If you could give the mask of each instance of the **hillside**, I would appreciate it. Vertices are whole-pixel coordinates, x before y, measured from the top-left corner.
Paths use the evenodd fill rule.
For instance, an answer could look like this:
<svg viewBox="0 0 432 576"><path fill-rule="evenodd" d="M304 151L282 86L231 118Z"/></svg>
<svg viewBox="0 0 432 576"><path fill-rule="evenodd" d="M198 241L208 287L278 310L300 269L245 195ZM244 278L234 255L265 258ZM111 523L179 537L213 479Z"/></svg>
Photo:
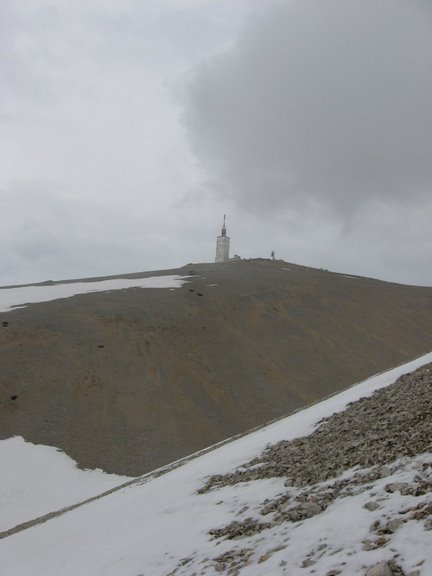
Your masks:
<svg viewBox="0 0 432 576"><path fill-rule="evenodd" d="M0 450L7 443L9 458L13 451L21 453L14 460L23 479L16 478L24 495L39 487L38 473L45 475L45 494L40 493L39 518L34 516L34 502L28 502L27 523L15 526L24 517L14 504L20 504L23 494L15 490L13 474L0 480L0 493L10 492L9 529L0 533L0 565L7 576L76 576L183 576L224 574L234 576L429 576L432 572L432 553L430 545L432 501L431 435L432 431L432 352L409 363L371 378L339 394L241 438L151 474L124 483L122 478L102 477L100 473L74 470L68 459L48 447L25 445L20 440L0 442ZM78 503L80 495L94 493L99 483L101 495ZM56 464L56 476L46 474L46 463ZM61 494L57 485L68 486Z"/></svg>
<svg viewBox="0 0 432 576"><path fill-rule="evenodd" d="M315 402L366 377L406 361L432 349L432 288L405 286L303 267L279 261L252 260L217 264L192 264L180 269L128 275L130 279L176 275L185 277L180 288L129 288L86 294L32 304L23 308L0 312L0 439L20 435L30 442L58 446L85 468L99 467L108 472L135 476Z"/></svg>

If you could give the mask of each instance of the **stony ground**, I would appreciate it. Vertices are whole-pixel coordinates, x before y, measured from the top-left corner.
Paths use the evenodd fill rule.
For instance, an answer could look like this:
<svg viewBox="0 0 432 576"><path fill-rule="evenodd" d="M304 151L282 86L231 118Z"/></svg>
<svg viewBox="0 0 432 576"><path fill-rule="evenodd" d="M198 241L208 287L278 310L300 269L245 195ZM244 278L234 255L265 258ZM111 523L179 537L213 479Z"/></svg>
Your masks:
<svg viewBox="0 0 432 576"><path fill-rule="evenodd" d="M423 558L406 558L398 547L396 535L409 522L417 521L425 532L432 530L432 363L400 378L392 385L349 405L345 410L321 421L311 435L287 442L283 441L268 447L262 455L229 474L212 476L200 490L202 494L229 486L242 485L249 487L253 482L277 478L283 478L286 490L275 497L263 501L258 508L249 510L247 505L233 514L236 518L227 524L210 530L209 536L218 541L231 540L234 545L232 549L212 559L215 572L234 575L252 564L262 563L288 545L290 538L287 527L296 527L320 514L341 499L367 496L362 507L371 514L369 533L358 545L363 552L374 552L369 566L366 562L359 573L368 576L429 576L422 569ZM345 553L329 545L324 538L304 557L300 573L328 576L353 575L344 567L346 561L329 571L319 572L321 558ZM279 545L269 549L267 557L254 558L254 543L271 534L269 542L279 541ZM282 560L280 564L280 574L291 574L289 562ZM382 556L377 563L377 551L382 550ZM403 565L412 567L404 572Z"/></svg>
<svg viewBox="0 0 432 576"><path fill-rule="evenodd" d="M203 264L153 273L189 275L187 283L180 289L133 289L81 295L0 313L0 439L21 435L28 441L59 447L84 468L99 468L122 475L137 476L222 440L288 414L373 375L432 350L432 288L397 285L366 278L352 277L276 261L255 260L221 264ZM144 273L130 276L146 277L154 274Z"/></svg>
<svg viewBox="0 0 432 576"><path fill-rule="evenodd" d="M287 484L297 486L310 486L341 475L345 470L356 467L364 468L388 464L403 456L412 456L425 452L432 452L432 365L429 364L413 373L400 377L395 384L378 391L371 397L367 397L353 403L344 411L323 420L313 434L288 442L283 441L268 448L262 456L246 464L244 468L229 475L211 477L203 490L205 491L217 486L279 476L285 477Z"/></svg>

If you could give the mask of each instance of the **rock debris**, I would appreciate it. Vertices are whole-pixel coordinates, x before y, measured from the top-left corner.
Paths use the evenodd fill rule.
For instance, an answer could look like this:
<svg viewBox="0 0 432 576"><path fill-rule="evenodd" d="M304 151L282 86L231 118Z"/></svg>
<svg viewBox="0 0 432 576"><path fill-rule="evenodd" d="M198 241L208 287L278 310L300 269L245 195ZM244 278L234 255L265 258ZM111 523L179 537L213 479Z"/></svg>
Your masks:
<svg viewBox="0 0 432 576"><path fill-rule="evenodd" d="M356 467L366 468L388 464L403 456L411 456L432 450L432 365L428 364L412 373L401 376L394 384L377 391L373 395L349 404L346 410L323 419L316 430L308 436L288 441L282 441L269 447L260 457L253 460L231 474L212 476L200 491L205 492L216 487L261 479L281 476L287 478L287 485L298 486L313 485L341 475L343 471Z"/></svg>
<svg viewBox="0 0 432 576"><path fill-rule="evenodd" d="M271 445L261 455L229 474L211 476L198 493L203 493L223 487L256 480L278 477L285 478L286 492L263 502L259 511L262 520L250 517L210 530L209 534L214 538L228 540L246 539L283 523L298 523L321 513L338 498L356 495L370 489L374 482L393 474L403 467L403 462L420 454L431 452L432 444L432 363L398 379L394 384L375 392L370 396L349 404L345 410L320 421L313 433L308 436ZM398 563L398 554L391 555L390 541L393 534L412 519L422 522L425 530L432 530L432 502L419 498L419 504L409 505L392 518L384 517L371 523L369 537L361 543L364 551L382 549L388 552L387 559L364 568L364 576L417 576L423 573L419 570L405 573ZM373 513L381 508L381 500L395 496L422 497L432 492L432 461L417 463L412 482L390 482L382 486L382 492L366 503L364 508ZM240 555L233 550L227 557L215 559L214 570L228 574L239 574L242 567L251 563L252 554L242 547ZM332 554L324 544L305 558L300 566L305 569L314 565L319 557L326 553ZM353 474L345 479L340 475L353 468ZM342 568L333 570L328 574L345 574ZM256 562L265 562L268 555L262 555Z"/></svg>

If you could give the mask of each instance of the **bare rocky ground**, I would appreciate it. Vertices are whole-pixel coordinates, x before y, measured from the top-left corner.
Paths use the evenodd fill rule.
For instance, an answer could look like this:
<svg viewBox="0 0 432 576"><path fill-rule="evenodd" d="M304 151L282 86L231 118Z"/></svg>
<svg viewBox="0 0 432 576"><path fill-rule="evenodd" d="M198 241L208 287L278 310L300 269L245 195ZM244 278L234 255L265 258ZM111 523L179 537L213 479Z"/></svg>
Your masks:
<svg viewBox="0 0 432 576"><path fill-rule="evenodd" d="M338 391L373 374L395 366L432 350L432 288L405 286L328 272L276 261L255 260L220 264L196 264L173 270L135 274L126 277L177 274L190 276L180 289L132 289L77 296L30 306L0 314L0 439L20 435L29 441L59 447L85 468L99 468L124 475L137 476L234 435L286 415Z"/></svg>
<svg viewBox="0 0 432 576"><path fill-rule="evenodd" d="M262 455L229 474L212 476L200 490L201 494L240 484L246 485L271 478L283 478L286 490L273 498L264 500L257 509L247 511L248 506L233 511L233 515L242 517L209 531L209 536L217 540L233 540L233 549L210 560L216 573L236 575L245 567L266 562L270 557L285 549L290 539L289 530L316 518L341 499L359 499L365 494L363 507L371 516L369 532L358 544L360 551L370 553L370 563L364 562L360 574L367 576L430 576L422 571L423 557L407 558L397 539L397 532L419 523L423 531L432 531L432 363L400 378L392 385L348 405L345 410L321 421L311 435L290 441L283 441L268 447ZM302 562L300 573L284 559L280 564L280 574L316 574L328 576L352 576L344 554L355 555L359 550L344 551L320 538ZM269 542L279 542L258 558L254 554L254 545L267 536ZM324 573L320 568L322 558L336 557L335 567ZM356 510L353 503L352 516L355 523ZM184 574L178 569L174 574Z"/></svg>

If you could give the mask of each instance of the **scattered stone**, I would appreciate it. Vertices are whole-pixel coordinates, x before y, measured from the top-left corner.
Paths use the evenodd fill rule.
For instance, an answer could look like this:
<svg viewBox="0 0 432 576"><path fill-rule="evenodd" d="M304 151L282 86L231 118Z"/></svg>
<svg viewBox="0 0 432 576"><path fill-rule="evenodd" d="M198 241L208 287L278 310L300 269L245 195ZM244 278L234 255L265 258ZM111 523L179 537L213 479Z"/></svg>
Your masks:
<svg viewBox="0 0 432 576"><path fill-rule="evenodd" d="M233 549L228 551L216 558L214 558L214 567L215 571L220 572L224 572L228 571L228 574L234 575L239 573L239 570L243 567L248 564L250 559L253 554L252 550L248 548L244 548L237 550Z"/></svg>
<svg viewBox="0 0 432 576"><path fill-rule="evenodd" d="M209 534L216 538L224 537L230 540L244 537L259 533L265 529L269 528L271 525L268 523L261 523L257 520L253 518L246 518L243 522L235 521L224 527L215 529L209 531Z"/></svg>
<svg viewBox="0 0 432 576"><path fill-rule="evenodd" d="M243 506L236 514L236 516L239 516L245 513L249 508L249 506L247 505Z"/></svg>
<svg viewBox="0 0 432 576"><path fill-rule="evenodd" d="M17 399L17 395L15 394L14 394L10 396L10 398L13 402L14 401Z"/></svg>
<svg viewBox="0 0 432 576"><path fill-rule="evenodd" d="M304 561L303 559L302 566L304 568L309 567L314 565L316 562L310 559L305 559Z"/></svg>
<svg viewBox="0 0 432 576"><path fill-rule="evenodd" d="M278 546L269 550L259 558L258 563L262 563L268 560L274 553L283 549L285 548L282 546Z"/></svg>
<svg viewBox="0 0 432 576"><path fill-rule="evenodd" d="M405 483L390 483L385 486L385 491L389 493L393 493L399 491L402 495L406 495L410 492L410 488L409 484Z"/></svg>
<svg viewBox="0 0 432 576"><path fill-rule="evenodd" d="M387 527L388 532L392 533L396 532L397 529L404 524L404 520L397 518L392 520L391 520L387 523Z"/></svg>
<svg viewBox="0 0 432 576"><path fill-rule="evenodd" d="M423 503L413 509L413 514L412 512L411 518L415 520L421 520L426 519L432 516L432 503L428 504L429 503Z"/></svg>
<svg viewBox="0 0 432 576"><path fill-rule="evenodd" d="M425 520L424 524L424 528L427 532L428 531L432 530L432 518L429 518Z"/></svg>
<svg viewBox="0 0 432 576"><path fill-rule="evenodd" d="M379 504L377 502L371 501L369 502L367 502L364 506L364 508L370 511L374 511L378 509L379 508Z"/></svg>
<svg viewBox="0 0 432 576"><path fill-rule="evenodd" d="M290 501L290 497L287 493L273 500L266 500L263 507L261 509L261 514L264 515L280 510Z"/></svg>
<svg viewBox="0 0 432 576"><path fill-rule="evenodd" d="M381 561L383 562L380 562L366 571L366 576L393 576L393 572L389 562L385 561Z"/></svg>
<svg viewBox="0 0 432 576"><path fill-rule="evenodd" d="M325 508L316 502L306 502L299 505L289 509L281 512L275 516L275 521L282 519L286 521L294 522L298 522L312 517L321 513Z"/></svg>
<svg viewBox="0 0 432 576"><path fill-rule="evenodd" d="M343 551L343 548L338 548L334 550L329 554L331 555L335 555Z"/></svg>
<svg viewBox="0 0 432 576"><path fill-rule="evenodd" d="M368 551L374 550L378 548L384 547L388 542L388 539L387 539L382 536L374 540L369 540L367 539L363 541L363 550Z"/></svg>
<svg viewBox="0 0 432 576"><path fill-rule="evenodd" d="M389 561L382 561L372 567L367 571L365 576L405 576L405 573L400 566L395 563L393 559Z"/></svg>
<svg viewBox="0 0 432 576"><path fill-rule="evenodd" d="M368 539L367 539L362 542L362 549L365 551L370 551L375 549L376 547L372 541Z"/></svg>

